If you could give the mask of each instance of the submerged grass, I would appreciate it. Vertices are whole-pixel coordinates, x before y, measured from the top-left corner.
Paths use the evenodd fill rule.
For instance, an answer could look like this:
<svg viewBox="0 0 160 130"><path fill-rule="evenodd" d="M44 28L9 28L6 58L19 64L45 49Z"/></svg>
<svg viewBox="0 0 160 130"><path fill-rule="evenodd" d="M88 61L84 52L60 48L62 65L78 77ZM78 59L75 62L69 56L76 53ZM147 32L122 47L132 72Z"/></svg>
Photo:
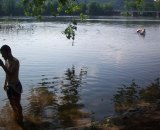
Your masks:
<svg viewBox="0 0 160 130"><path fill-rule="evenodd" d="M41 88L37 88L32 91L32 95L29 99L30 102L33 109L30 113L25 113L24 118L24 130L51 130L55 129L82 130L99 130L103 129L108 130L115 130L135 128L139 129L140 128L144 129L147 128L156 128L156 129L160 127L159 125L155 125L155 123L160 123L160 112L158 109L150 111L147 111L147 113L143 113L143 115L134 116L126 118L125 119L126 127L123 126L123 127L115 125L110 118L105 119L103 123L97 123L88 118L89 117L88 113L84 113L83 111L80 111L81 106L77 106L77 104L72 104L69 102L65 102L65 104L57 104L56 108L59 113L60 114L56 113L55 118L59 118L65 127L63 129L63 127L53 123L53 119L50 121L45 119L43 114L44 110L46 110L51 107L56 100L56 99L54 94L48 91L44 88L43 87ZM137 85L134 80L129 86L124 85L120 88L119 88L117 92L114 96L115 110L118 112L125 112L129 109L136 106L142 107L146 106L153 107L159 101L160 97L160 80L158 77L156 80L149 85L145 87L141 87ZM22 128L15 123L17 122L14 122L13 113L10 107L9 103L8 103L1 109L0 122L0 129L9 130L15 129L16 130L22 130ZM116 119L119 121L119 122L123 120L124 122L124 118L120 117ZM75 127L71 127L71 125L65 123L73 123ZM54 109L51 110L55 110L55 107Z"/></svg>
<svg viewBox="0 0 160 130"><path fill-rule="evenodd" d="M147 103L151 104L152 103L156 103L160 98L160 78L157 78L156 80L149 85L145 87L141 87L136 84L135 81L132 81L132 82L129 86L123 85L123 87L118 88L117 92L114 96L113 100L115 104L115 110L118 112L123 112L132 107L135 107L136 104L143 104Z"/></svg>

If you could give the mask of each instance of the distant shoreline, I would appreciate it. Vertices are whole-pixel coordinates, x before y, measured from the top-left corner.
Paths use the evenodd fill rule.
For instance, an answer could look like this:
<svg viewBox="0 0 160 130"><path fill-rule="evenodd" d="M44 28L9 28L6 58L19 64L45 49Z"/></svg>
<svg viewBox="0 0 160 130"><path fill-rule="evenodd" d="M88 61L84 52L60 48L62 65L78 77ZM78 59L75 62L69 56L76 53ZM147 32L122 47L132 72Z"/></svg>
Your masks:
<svg viewBox="0 0 160 130"><path fill-rule="evenodd" d="M67 21L71 21L73 19L80 21L80 17L78 16L55 16L57 17L53 16L42 16L40 20L39 19L35 17L17 16L1 16L0 19L0 21L62 21L60 20ZM87 16L86 20L84 21L151 21L160 22L160 18L148 17L140 17L124 16Z"/></svg>

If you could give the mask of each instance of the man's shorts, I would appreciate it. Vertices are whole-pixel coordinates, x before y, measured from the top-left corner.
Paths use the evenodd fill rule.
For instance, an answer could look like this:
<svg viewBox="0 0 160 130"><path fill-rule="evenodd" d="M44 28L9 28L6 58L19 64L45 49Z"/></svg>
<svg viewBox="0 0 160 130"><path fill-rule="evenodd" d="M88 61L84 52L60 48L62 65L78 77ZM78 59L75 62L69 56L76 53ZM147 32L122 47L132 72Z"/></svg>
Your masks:
<svg viewBox="0 0 160 130"><path fill-rule="evenodd" d="M17 97L21 96L22 90L22 86L20 82L15 86L14 87L9 85L7 87L7 93L8 99L13 99ZM16 91L16 89L17 89L17 90Z"/></svg>

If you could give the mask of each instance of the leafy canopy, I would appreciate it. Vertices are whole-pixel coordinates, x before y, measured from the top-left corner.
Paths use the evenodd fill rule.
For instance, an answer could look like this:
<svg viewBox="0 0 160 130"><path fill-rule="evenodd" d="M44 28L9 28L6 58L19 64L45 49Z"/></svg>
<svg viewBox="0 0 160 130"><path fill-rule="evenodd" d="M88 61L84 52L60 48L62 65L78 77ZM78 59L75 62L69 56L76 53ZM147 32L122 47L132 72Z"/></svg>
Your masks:
<svg viewBox="0 0 160 130"><path fill-rule="evenodd" d="M73 16L73 14L80 10L80 5L77 0L22 0L22 2L24 6L25 10L25 14L29 16L36 16L40 19L44 12L47 7L50 6L52 10L52 14L55 16L58 16L61 12L65 12L66 15ZM72 18L68 26L63 33L65 34L68 39L73 39L74 41L75 37L75 32L77 29L77 23L75 19L73 18ZM85 16L82 14L80 14L80 18L83 19L84 19ZM54 8L55 7L58 2L58 7L55 11Z"/></svg>

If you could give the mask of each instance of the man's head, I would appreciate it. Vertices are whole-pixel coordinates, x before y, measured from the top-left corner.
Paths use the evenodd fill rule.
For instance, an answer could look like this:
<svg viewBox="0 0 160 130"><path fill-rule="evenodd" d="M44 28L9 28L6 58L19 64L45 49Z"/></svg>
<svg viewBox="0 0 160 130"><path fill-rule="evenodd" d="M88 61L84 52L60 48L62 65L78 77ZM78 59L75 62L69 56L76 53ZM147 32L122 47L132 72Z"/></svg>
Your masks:
<svg viewBox="0 0 160 130"><path fill-rule="evenodd" d="M2 56L5 60L10 58L12 56L11 52L11 48L7 45L3 45L0 49L0 53L1 51Z"/></svg>

